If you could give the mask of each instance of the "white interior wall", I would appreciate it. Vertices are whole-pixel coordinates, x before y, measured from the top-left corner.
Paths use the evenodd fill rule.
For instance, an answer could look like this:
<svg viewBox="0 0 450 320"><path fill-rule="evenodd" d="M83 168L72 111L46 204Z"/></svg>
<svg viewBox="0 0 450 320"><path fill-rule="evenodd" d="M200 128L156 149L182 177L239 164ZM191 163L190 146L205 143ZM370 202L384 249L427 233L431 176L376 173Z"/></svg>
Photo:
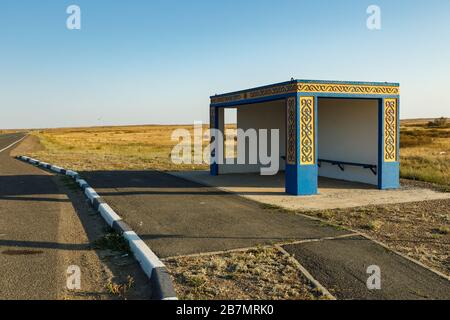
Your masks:
<svg viewBox="0 0 450 320"><path fill-rule="evenodd" d="M319 159L322 159L378 165L378 100L332 99L319 99L318 112L318 145ZM343 172L338 166L334 166L323 162L321 168L319 168L319 176L351 181L354 181L377 185L379 179L370 170L358 167L346 166Z"/></svg>
<svg viewBox="0 0 450 320"><path fill-rule="evenodd" d="M262 103L237 106L237 128L247 130L252 128L258 131L261 129L279 129L279 153L278 157L279 163L279 171L285 171L285 160L280 157L287 155L286 154L286 104L285 100L278 100ZM219 174L234 173L253 173L260 172L261 166L258 155L258 164L252 165L248 162L249 147L247 141L246 146L246 153L247 157L246 164L229 164L219 165ZM267 140L270 148L270 134ZM271 154L271 149L269 149L269 154ZM258 142L260 137L258 133Z"/></svg>

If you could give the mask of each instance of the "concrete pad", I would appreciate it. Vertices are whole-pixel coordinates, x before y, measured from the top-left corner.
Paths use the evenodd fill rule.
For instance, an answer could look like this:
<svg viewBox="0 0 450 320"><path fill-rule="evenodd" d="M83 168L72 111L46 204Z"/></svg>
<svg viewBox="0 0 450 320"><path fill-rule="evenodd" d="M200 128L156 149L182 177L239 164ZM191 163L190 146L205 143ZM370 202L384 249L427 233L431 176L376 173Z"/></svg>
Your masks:
<svg viewBox="0 0 450 320"><path fill-rule="evenodd" d="M326 178L319 178L319 195L298 197L285 194L284 185L284 172L274 176L262 176L258 174L231 174L216 176L211 176L208 171L190 171L188 172L169 172L173 175L187 180L217 188L223 191L230 192L246 198L266 204L279 206L287 209L305 211L358 207L363 206L425 201L450 198L450 193L444 193L422 188L408 186L397 190L379 190L374 186L360 183L337 180Z"/></svg>
<svg viewBox="0 0 450 320"><path fill-rule="evenodd" d="M339 299L386 299L393 300L414 299L450 299L450 281L414 263L375 243L360 236L353 237L283 246L283 248L297 259L311 274L317 280L335 296ZM368 266L379 266L381 273L381 290L368 290L367 281L371 274L367 273Z"/></svg>

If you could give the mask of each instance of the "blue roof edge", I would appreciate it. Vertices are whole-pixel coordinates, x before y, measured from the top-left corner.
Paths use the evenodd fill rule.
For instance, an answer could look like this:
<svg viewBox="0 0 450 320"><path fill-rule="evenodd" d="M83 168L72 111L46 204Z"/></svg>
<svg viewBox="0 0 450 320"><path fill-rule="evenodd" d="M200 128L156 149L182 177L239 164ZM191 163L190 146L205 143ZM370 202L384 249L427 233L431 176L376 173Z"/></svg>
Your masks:
<svg viewBox="0 0 450 320"><path fill-rule="evenodd" d="M213 95L209 97L211 98L225 96L230 95L237 94L245 92L267 88L275 86L291 84L296 83L312 83L335 84L361 85L384 86L400 87L400 83L384 82L377 82L359 81L355 81L321 80L314 80L298 79L294 79L296 80L275 83L268 85L260 86L231 92Z"/></svg>

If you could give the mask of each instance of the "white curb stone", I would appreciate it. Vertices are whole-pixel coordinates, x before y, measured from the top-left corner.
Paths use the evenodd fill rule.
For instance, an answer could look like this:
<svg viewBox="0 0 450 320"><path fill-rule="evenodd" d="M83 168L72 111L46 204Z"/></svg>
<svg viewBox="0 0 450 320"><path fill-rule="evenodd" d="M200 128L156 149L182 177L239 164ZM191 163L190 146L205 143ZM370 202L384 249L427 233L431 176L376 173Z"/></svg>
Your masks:
<svg viewBox="0 0 450 320"><path fill-rule="evenodd" d="M101 215L105 220L112 229L114 221L118 221L122 220L107 203L103 203L99 205L99 209L98 209Z"/></svg>
<svg viewBox="0 0 450 320"><path fill-rule="evenodd" d="M76 179L76 183L81 187L83 187L83 185L88 185L86 181L82 179L78 179L77 181Z"/></svg>
<svg viewBox="0 0 450 320"><path fill-rule="evenodd" d="M60 173L63 169L61 167L55 166L51 166L50 170L54 171L58 173Z"/></svg>
<svg viewBox="0 0 450 320"><path fill-rule="evenodd" d="M123 236L128 240L131 250L134 254L136 258L141 265L142 268L149 278L151 279L154 268L164 268L165 266L153 252L134 231L124 232Z"/></svg>
<svg viewBox="0 0 450 320"><path fill-rule="evenodd" d="M85 189L85 194L91 202L92 204L94 199L95 198L100 198L100 197L93 188L89 187Z"/></svg>
<svg viewBox="0 0 450 320"><path fill-rule="evenodd" d="M70 170L67 170L66 172L66 176L67 175L71 177L74 177L78 175L78 173L74 171Z"/></svg>

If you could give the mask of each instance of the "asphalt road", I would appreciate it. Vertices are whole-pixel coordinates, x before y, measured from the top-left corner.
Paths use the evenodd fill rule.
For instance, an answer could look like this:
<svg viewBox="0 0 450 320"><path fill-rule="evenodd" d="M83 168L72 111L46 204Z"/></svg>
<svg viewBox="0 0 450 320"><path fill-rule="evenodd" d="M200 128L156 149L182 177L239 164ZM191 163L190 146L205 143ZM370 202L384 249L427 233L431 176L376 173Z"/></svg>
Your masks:
<svg viewBox="0 0 450 320"><path fill-rule="evenodd" d="M150 292L147 279L133 258L119 259L107 251L93 250L90 243L102 235L106 226L101 217L95 215L79 191L74 191L65 183L63 178L17 160L10 156L11 148L0 152L0 300L9 299L13 300L96 299L112 299L105 289L108 279L113 277L117 281L124 280L128 275L132 275L136 282L133 290L134 298L147 298ZM74 265L81 269L81 289L74 291L67 290L67 268ZM0 135L0 150L23 137L22 133L21 134ZM108 260L104 263L98 256L104 255ZM29 137L18 145L29 143Z"/></svg>
<svg viewBox="0 0 450 320"><path fill-rule="evenodd" d="M57 284L59 284L55 268L58 262L57 252L50 249L57 244L58 234L58 217L61 213L60 202L64 200L58 196L58 191L50 175L38 169L15 160L9 156L9 149L0 154L0 275L0 299L56 299L58 295ZM23 134L0 135L0 150L21 138Z"/></svg>

